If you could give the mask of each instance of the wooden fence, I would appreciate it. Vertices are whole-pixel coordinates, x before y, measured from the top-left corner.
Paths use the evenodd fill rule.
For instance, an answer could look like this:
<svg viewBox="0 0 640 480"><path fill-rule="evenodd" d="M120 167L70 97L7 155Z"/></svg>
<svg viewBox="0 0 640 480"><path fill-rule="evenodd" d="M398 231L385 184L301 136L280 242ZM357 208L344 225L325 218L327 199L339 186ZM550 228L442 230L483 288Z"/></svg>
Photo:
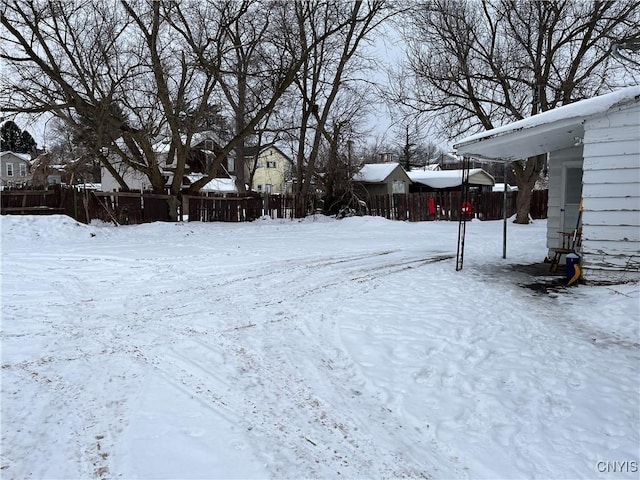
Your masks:
<svg viewBox="0 0 640 480"><path fill-rule="evenodd" d="M169 221L172 207L180 220L187 214L189 221L204 221L242 222L254 220L263 216L284 219L302 218L312 213L323 212L318 198L295 196L267 195L244 195L210 196L184 195L181 204L175 196L138 192L100 192L59 186L48 190L4 190L0 196L2 214L66 214L80 222L87 223L94 219L121 224L136 224L157 221ZM460 192L396 194L391 196L375 196L367 204L367 214L395 220L421 221L442 220L458 220L460 209ZM503 219L503 192L475 194L471 196L473 216L485 220ZM546 218L548 194L546 190L533 192L531 206L531 218ZM507 197L507 217L515 214L517 192L508 192Z"/></svg>
<svg viewBox="0 0 640 480"><path fill-rule="evenodd" d="M369 215L386 217L386 219L416 221L446 220L458 221L461 205L461 192L450 191L452 192L435 192L373 196L367 204ZM472 194L470 198L474 218L485 220L495 220L502 219L504 214L504 198L502 192L486 192L488 193ZM533 219L546 218L547 210L548 190L533 191L530 212ZM507 217L514 215L516 211L517 192L507 192Z"/></svg>
<svg viewBox="0 0 640 480"><path fill-rule="evenodd" d="M215 221L237 222L250 221L266 216L276 219L285 219L302 218L316 211L317 203L315 197L296 195L292 196L272 195L253 195L249 194L241 196L228 195L224 197L219 195L199 196L190 195L183 197L183 205L186 205L185 210L188 214L188 221L202 221L206 222Z"/></svg>
<svg viewBox="0 0 640 480"><path fill-rule="evenodd" d="M17 189L3 190L1 197L1 214L65 214L82 223L88 223L94 219L121 224L135 224L156 221L169 221L169 201L172 196L137 192L101 192L68 187L54 186L47 190L27 190Z"/></svg>
<svg viewBox="0 0 640 480"><path fill-rule="evenodd" d="M45 214L65 213L64 209L61 204L60 189L44 190L10 189L12 190L3 190L0 196L0 207L3 214Z"/></svg>

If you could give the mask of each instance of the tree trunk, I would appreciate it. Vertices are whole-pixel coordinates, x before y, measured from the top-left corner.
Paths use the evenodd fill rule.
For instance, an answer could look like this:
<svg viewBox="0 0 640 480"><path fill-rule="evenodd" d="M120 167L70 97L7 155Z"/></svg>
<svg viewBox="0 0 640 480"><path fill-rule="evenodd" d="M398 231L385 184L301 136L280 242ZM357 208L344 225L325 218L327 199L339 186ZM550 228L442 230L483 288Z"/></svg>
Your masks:
<svg viewBox="0 0 640 480"><path fill-rule="evenodd" d="M171 195L167 200L169 211L169 217L170 221L175 222L179 221L178 214L178 210L180 203L182 199L181 195Z"/></svg>
<svg viewBox="0 0 640 480"><path fill-rule="evenodd" d="M536 182L543 167L546 154L542 154L528 159L525 161L518 161L513 163L513 168L518 188L518 192L516 202L516 218L514 223L521 224L526 224L530 223L530 205L532 196L532 192Z"/></svg>
<svg viewBox="0 0 640 480"><path fill-rule="evenodd" d="M239 71L237 76L238 80L237 90L238 100L237 107L235 112L235 134L237 135L243 131L246 127L245 113L246 109L247 83L247 77L241 70L242 66L238 65ZM246 193L245 169L246 165L245 160L245 142L243 138L235 147L235 171L237 188L239 193Z"/></svg>

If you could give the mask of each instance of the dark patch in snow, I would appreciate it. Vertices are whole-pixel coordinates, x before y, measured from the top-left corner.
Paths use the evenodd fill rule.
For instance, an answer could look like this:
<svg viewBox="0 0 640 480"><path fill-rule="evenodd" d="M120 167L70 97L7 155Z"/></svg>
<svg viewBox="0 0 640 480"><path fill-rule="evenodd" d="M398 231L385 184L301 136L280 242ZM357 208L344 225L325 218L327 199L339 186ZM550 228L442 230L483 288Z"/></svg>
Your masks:
<svg viewBox="0 0 640 480"><path fill-rule="evenodd" d="M567 284L567 280L563 278L560 279L543 280L527 284L520 284L521 287L530 289L540 294L553 294L562 292L568 290Z"/></svg>

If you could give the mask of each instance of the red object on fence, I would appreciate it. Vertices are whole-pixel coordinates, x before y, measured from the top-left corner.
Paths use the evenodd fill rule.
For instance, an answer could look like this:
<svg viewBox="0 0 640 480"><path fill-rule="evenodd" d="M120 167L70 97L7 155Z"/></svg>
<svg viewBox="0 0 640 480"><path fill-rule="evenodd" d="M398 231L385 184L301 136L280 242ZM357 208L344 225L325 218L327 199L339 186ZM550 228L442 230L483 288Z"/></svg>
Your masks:
<svg viewBox="0 0 640 480"><path fill-rule="evenodd" d="M462 203L461 210L462 215L468 218L471 218L473 213L472 205L470 202L466 201Z"/></svg>
<svg viewBox="0 0 640 480"><path fill-rule="evenodd" d="M432 197L431 196L428 200L428 211L429 215L436 215L436 203L434 198Z"/></svg>

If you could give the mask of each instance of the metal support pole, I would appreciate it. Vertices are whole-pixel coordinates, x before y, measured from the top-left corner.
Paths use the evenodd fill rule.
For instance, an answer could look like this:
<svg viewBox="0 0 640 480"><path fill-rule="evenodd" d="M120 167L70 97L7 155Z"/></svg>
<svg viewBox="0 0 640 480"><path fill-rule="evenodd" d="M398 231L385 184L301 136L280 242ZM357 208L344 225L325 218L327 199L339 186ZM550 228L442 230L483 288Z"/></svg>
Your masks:
<svg viewBox="0 0 640 480"><path fill-rule="evenodd" d="M503 254L502 258L506 260L507 242L507 161L504 164L504 170L503 179L504 183L503 196Z"/></svg>

